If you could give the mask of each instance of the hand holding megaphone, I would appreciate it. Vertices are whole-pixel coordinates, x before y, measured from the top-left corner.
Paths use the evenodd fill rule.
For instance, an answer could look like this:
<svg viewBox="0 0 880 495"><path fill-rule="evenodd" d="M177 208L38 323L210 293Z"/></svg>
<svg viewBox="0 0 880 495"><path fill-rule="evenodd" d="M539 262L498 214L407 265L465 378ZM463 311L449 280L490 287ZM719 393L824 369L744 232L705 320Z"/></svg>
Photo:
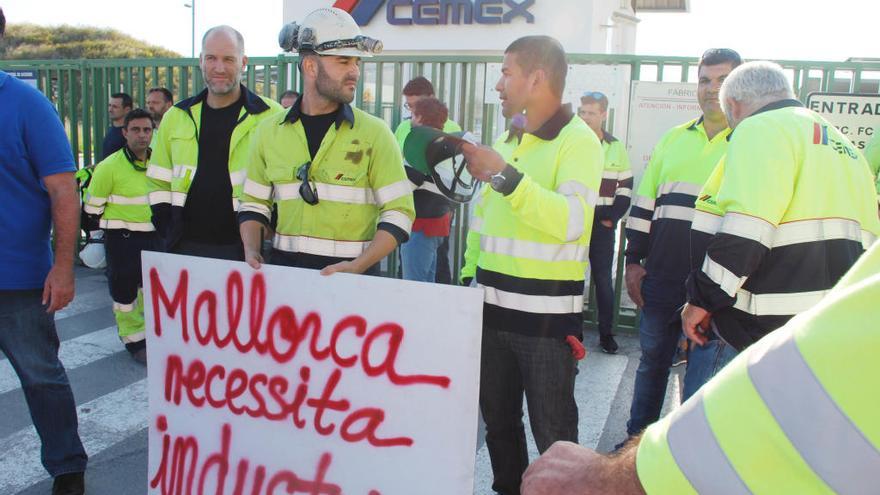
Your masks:
<svg viewBox="0 0 880 495"><path fill-rule="evenodd" d="M463 145L462 151L466 159L468 171L475 178L483 182L489 182L491 177L499 173L506 168L507 164L500 154L490 147L479 145L473 141L469 141L474 145ZM523 133L526 127L527 119L524 114L518 113L512 117L510 125L508 141L512 139L521 139Z"/></svg>
<svg viewBox="0 0 880 495"><path fill-rule="evenodd" d="M461 148L462 153L466 159L468 172L475 178L484 182L489 182L491 177L501 172L507 165L503 157L491 147L478 144L464 143Z"/></svg>

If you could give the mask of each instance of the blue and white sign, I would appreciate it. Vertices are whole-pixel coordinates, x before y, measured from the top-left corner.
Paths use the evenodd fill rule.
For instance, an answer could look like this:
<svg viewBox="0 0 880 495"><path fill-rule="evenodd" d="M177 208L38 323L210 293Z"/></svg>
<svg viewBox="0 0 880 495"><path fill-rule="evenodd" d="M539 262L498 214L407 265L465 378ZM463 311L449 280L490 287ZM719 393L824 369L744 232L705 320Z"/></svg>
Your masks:
<svg viewBox="0 0 880 495"><path fill-rule="evenodd" d="M9 69L4 71L8 72L6 73L19 79L37 89L37 71L33 70Z"/></svg>
<svg viewBox="0 0 880 495"><path fill-rule="evenodd" d="M308 13L318 8L337 7L350 13L366 35L382 40L387 53L466 54L500 54L515 39L529 35L551 35L559 40L568 53L607 53L620 43L615 42L618 38L634 39L636 19L631 9L619 0L594 0L587 2L580 0L284 0L283 19L285 23L302 20Z"/></svg>

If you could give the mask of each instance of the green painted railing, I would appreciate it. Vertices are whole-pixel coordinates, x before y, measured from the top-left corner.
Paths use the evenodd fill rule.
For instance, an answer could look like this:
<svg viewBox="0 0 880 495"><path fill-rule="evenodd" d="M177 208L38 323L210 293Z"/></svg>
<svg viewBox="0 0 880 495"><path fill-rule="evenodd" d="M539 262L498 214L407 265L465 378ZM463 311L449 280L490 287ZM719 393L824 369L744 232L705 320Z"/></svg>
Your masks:
<svg viewBox="0 0 880 495"><path fill-rule="evenodd" d="M143 106L149 89L161 85L171 90L177 100L200 92L205 87L196 59L117 59L112 60L64 60L0 61L0 70L35 70L38 88L55 104L68 132L73 151L83 166L93 164L100 155L102 138L109 124L106 107L110 94L122 91L131 94L137 106ZM401 121L401 90L406 81L418 75L424 75L434 83L438 98L447 103L451 118L489 144L500 131L495 124L499 119L497 105L486 102L484 96L497 80L498 74L488 72L487 64L501 62L501 56L382 56L364 60L355 105L383 119L394 129ZM790 76L797 94L803 101L811 91L828 91L858 93L877 93L880 82L880 62L826 62L778 60ZM571 65L598 64L628 66L632 80L683 82L696 82L698 59L684 57L587 54L574 54L569 57ZM296 56L250 57L243 83L258 94L275 99L285 90L299 88L300 82ZM615 290L615 328L634 328L638 322L638 314L629 302L622 297L624 235L619 228L619 243ZM451 236L452 269L454 276L460 271L467 228L468 209L465 205L456 213ZM585 319L590 323L596 323L595 310L585 311ZM396 257L391 258L387 271L397 273ZM595 308L591 290L589 308Z"/></svg>

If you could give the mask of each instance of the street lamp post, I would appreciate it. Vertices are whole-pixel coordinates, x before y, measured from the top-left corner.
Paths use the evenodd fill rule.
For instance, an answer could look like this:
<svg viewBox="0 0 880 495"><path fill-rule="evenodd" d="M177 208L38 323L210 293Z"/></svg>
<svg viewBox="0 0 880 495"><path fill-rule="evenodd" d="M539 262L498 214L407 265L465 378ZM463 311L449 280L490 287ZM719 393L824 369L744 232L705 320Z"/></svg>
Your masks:
<svg viewBox="0 0 880 495"><path fill-rule="evenodd" d="M191 9L191 17L192 21L191 28L191 57L195 59L195 0L192 0L188 3L184 3L183 6Z"/></svg>

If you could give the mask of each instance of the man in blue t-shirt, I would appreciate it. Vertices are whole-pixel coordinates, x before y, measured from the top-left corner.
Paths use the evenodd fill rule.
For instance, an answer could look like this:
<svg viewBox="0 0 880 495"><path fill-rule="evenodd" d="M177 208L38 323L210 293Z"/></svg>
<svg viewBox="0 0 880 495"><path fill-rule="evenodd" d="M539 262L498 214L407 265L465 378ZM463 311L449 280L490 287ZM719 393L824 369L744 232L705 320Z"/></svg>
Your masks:
<svg viewBox="0 0 880 495"><path fill-rule="evenodd" d="M54 322L54 312L67 306L74 296L73 260L79 220L79 201L74 174L76 167L64 129L52 104L39 91L0 70L0 174L4 181L4 206L0 211L0 303L0 347L18 374L35 427L42 441L41 458L44 467L55 479L53 494L84 494L83 478L88 458L79 437L75 403L65 370L58 358L59 341ZM54 261L50 240L50 228L54 225L55 243ZM0 39L5 27L5 19L0 8Z"/></svg>

